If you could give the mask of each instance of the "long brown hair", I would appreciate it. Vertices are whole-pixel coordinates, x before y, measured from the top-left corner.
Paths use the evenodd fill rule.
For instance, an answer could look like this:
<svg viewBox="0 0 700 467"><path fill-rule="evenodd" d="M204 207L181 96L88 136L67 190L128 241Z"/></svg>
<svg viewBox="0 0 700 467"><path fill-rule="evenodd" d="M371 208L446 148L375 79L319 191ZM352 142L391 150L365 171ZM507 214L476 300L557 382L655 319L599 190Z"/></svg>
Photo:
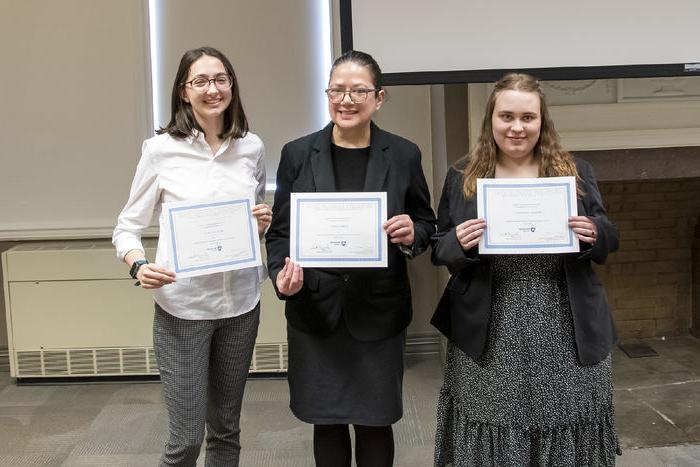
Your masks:
<svg viewBox="0 0 700 467"><path fill-rule="evenodd" d="M579 179L576 169L574 160L570 153L561 146L559 136L555 129L547 107L544 93L537 79L530 75L519 73L509 73L496 82L495 86L488 99L480 135L474 147L456 166L463 167L463 190L466 197L473 197L476 192L476 178L494 178L497 160L498 148L493 137L492 118L497 97L502 91L513 90L536 93L539 97L540 101L541 124L540 135L534 149L534 154L539 163L539 177L575 176Z"/></svg>

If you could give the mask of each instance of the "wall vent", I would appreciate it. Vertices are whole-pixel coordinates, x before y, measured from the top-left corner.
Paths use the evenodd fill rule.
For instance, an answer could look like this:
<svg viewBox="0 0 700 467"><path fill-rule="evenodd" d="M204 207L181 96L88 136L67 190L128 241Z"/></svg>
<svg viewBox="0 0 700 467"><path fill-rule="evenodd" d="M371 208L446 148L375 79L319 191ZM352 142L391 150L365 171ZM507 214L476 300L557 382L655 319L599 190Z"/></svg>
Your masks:
<svg viewBox="0 0 700 467"><path fill-rule="evenodd" d="M133 375L158 375L158 367L153 347L137 347L135 348L86 348L29 350L10 352L10 358L14 358L17 378L50 377L126 376ZM274 344L258 344L254 349L250 372L287 372L287 343L276 343Z"/></svg>
<svg viewBox="0 0 700 467"><path fill-rule="evenodd" d="M122 349L122 372L125 374L148 374L148 364L147 351L144 349Z"/></svg>
<svg viewBox="0 0 700 467"><path fill-rule="evenodd" d="M254 352L251 364L251 372L287 372L287 343L276 343L274 344L259 344L255 346Z"/></svg>
<svg viewBox="0 0 700 467"><path fill-rule="evenodd" d="M121 374L123 373L120 358L121 349L96 349L95 352L96 370L96 374L101 375L108 375Z"/></svg>
<svg viewBox="0 0 700 467"><path fill-rule="evenodd" d="M43 358L44 375L54 377L67 375L69 370L68 365L68 359L67 352L63 351L45 351L42 356Z"/></svg>
<svg viewBox="0 0 700 467"><path fill-rule="evenodd" d="M18 378L29 377L63 377L146 375L158 374L152 348L80 348L76 349L45 349L15 352L16 373Z"/></svg>
<svg viewBox="0 0 700 467"><path fill-rule="evenodd" d="M42 363L42 351L24 351L16 353L16 365L17 369L16 373L18 377L33 376L43 376L44 374Z"/></svg>
<svg viewBox="0 0 700 467"><path fill-rule="evenodd" d="M70 377L158 375L157 362L153 347L132 347L130 348L83 348L61 349L44 349L9 352L9 357L14 359L16 366L16 374L18 378L42 377ZM250 369L250 373L285 373L288 369L288 347L286 341L277 343L263 343L255 345ZM440 343L438 337L412 337L407 339L406 355L432 354L439 353Z"/></svg>
<svg viewBox="0 0 700 467"><path fill-rule="evenodd" d="M16 374L18 378L42 377L70 377L158 375L157 362L153 347L132 347L130 348L83 348L61 349L44 349L9 352L9 356L14 359L16 366ZM250 373L285 373L288 369L288 347L286 341L277 343L263 343L255 345L250 369ZM406 355L434 354L439 352L440 345L438 337L414 337L407 339Z"/></svg>
<svg viewBox="0 0 700 467"><path fill-rule="evenodd" d="M153 348L148 348L147 353L148 370L149 374L157 374L159 373L156 356Z"/></svg>
<svg viewBox="0 0 700 467"><path fill-rule="evenodd" d="M70 367L70 374L75 375L91 375L95 374L95 357L94 350L86 349L74 349L68 351Z"/></svg>

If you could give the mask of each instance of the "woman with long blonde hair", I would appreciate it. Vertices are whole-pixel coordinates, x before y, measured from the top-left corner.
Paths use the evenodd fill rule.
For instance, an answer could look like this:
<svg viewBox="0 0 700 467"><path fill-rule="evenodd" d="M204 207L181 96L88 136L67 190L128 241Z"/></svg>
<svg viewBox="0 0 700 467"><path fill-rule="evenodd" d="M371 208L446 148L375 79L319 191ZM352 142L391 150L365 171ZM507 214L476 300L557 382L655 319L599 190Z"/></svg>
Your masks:
<svg viewBox="0 0 700 467"><path fill-rule="evenodd" d="M431 322L449 338L444 384L439 398L435 466L501 466L548 465L587 466L614 465L619 450L614 418L610 353L616 334L602 285L591 267L591 261L602 264L618 246L618 231L607 217L591 166L563 149L551 119L540 83L531 75L511 73L498 80L488 100L480 137L472 151L448 171L438 211L438 231L433 240L433 263L447 266L452 276ZM481 178L529 178L576 176L578 215L569 218L569 226L581 244L579 254L484 255L478 252L478 244L488 225L476 215L476 179Z"/></svg>

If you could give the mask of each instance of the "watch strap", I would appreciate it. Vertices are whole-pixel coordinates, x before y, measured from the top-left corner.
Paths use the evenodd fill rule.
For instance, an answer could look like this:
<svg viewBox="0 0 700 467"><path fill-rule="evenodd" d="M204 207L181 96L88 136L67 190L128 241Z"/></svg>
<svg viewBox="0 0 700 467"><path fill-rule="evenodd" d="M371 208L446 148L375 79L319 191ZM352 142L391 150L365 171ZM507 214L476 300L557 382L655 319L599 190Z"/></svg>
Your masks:
<svg viewBox="0 0 700 467"><path fill-rule="evenodd" d="M132 278L136 279L138 271L142 265L150 263L149 262L149 261L145 259L140 259L133 262L129 273Z"/></svg>

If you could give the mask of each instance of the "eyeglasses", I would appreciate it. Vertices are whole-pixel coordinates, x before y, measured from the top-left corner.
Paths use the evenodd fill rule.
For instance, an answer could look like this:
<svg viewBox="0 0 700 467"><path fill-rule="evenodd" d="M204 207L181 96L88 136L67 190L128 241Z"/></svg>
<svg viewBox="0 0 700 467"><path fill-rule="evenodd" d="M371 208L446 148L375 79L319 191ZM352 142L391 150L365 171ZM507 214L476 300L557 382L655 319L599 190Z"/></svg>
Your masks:
<svg viewBox="0 0 700 467"><path fill-rule="evenodd" d="M189 84L192 89L198 92L203 93L207 91L210 87L210 83L214 83L215 87L220 91L224 91L232 87L232 80L230 76L226 74L220 74L213 78L199 76L189 81L182 83L182 87Z"/></svg>
<svg viewBox="0 0 700 467"><path fill-rule="evenodd" d="M334 104L341 103L344 99L346 94L349 95L350 101L355 104L359 104L365 102L369 93L373 92L377 92L380 90L376 89L359 88L353 89L330 88L325 90L326 93L330 102Z"/></svg>

